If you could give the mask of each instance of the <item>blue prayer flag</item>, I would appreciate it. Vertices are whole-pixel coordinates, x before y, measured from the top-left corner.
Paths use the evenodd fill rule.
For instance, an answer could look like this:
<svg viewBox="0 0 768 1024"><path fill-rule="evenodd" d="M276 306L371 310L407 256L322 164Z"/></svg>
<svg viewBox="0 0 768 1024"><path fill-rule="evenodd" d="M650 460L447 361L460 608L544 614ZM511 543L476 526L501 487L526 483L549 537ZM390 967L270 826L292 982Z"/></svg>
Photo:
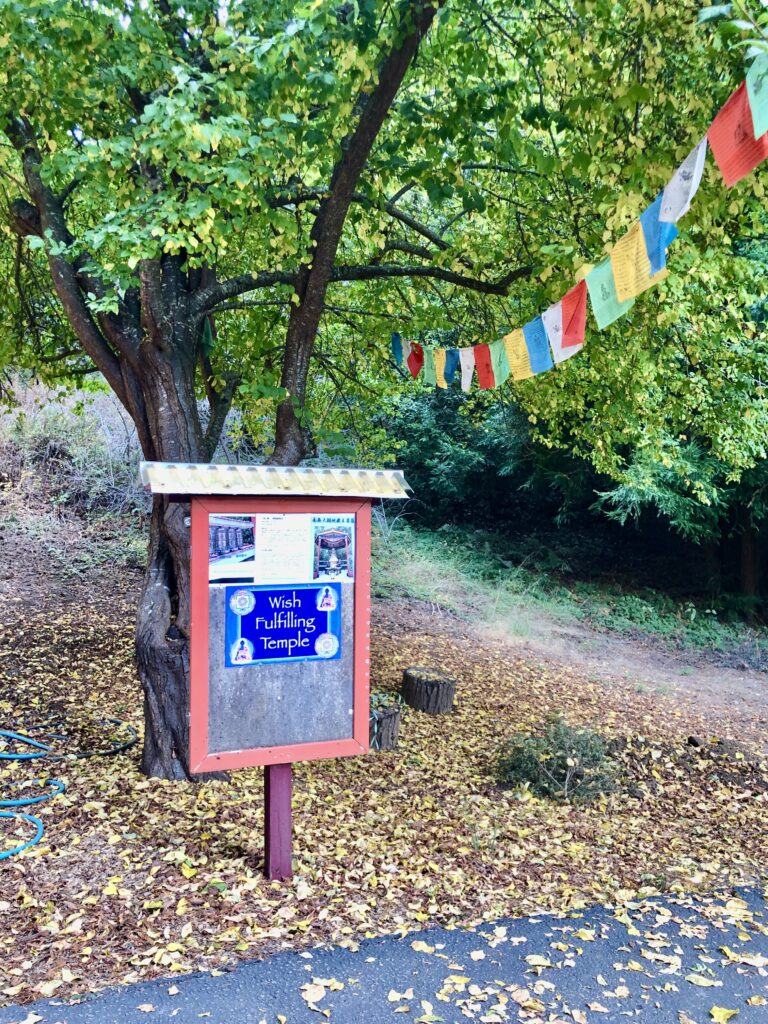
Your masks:
<svg viewBox="0 0 768 1024"><path fill-rule="evenodd" d="M398 366L402 365L403 361L403 351L401 335L397 332L393 332L391 336L391 347L393 358Z"/></svg>
<svg viewBox="0 0 768 1024"><path fill-rule="evenodd" d="M454 383L455 375L460 365L460 354L458 350L454 349L450 349L446 351L446 359L443 373L446 383L450 384Z"/></svg>
<svg viewBox="0 0 768 1024"><path fill-rule="evenodd" d="M647 252L651 268L650 273L651 277L666 267L666 250L678 234L677 228L673 222L665 222L659 220L662 205L663 193L660 193L652 205L640 215L640 221L642 228Z"/></svg>
<svg viewBox="0 0 768 1024"><path fill-rule="evenodd" d="M543 372L552 368L553 364L550 352L548 340L542 319L540 315L523 327L523 334L528 352L531 370L535 374Z"/></svg>

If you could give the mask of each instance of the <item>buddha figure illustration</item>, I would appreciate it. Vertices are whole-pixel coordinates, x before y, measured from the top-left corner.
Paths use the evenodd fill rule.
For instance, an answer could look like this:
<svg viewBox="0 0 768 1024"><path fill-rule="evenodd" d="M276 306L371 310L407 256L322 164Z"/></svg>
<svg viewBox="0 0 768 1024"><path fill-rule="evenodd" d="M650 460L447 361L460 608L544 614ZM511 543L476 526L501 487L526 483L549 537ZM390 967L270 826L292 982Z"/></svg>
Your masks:
<svg viewBox="0 0 768 1024"><path fill-rule="evenodd" d="M253 659L253 652L251 643L244 639L240 639L232 655L232 663L250 663Z"/></svg>
<svg viewBox="0 0 768 1024"><path fill-rule="evenodd" d="M329 587L324 587L320 594L317 605L318 610L333 611L336 607L336 599L335 594L331 591Z"/></svg>

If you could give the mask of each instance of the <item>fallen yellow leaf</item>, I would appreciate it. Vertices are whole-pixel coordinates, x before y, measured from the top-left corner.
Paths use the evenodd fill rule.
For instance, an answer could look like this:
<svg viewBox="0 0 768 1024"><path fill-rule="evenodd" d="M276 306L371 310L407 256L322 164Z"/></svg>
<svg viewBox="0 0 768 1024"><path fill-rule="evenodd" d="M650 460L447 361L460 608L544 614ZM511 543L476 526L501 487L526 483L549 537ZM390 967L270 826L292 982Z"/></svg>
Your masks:
<svg viewBox="0 0 768 1024"><path fill-rule="evenodd" d="M411 942L411 948L418 952L431 953L435 952L435 947L429 945L423 940L415 940Z"/></svg>
<svg viewBox="0 0 768 1024"><path fill-rule="evenodd" d="M699 987L722 987L722 982L718 980L709 978L699 974L690 974L684 977L688 982Z"/></svg>
<svg viewBox="0 0 768 1024"><path fill-rule="evenodd" d="M727 1024L728 1021L739 1013L739 1009L729 1009L717 1006L712 1006L709 1012L712 1019L718 1024Z"/></svg>
<svg viewBox="0 0 768 1024"><path fill-rule="evenodd" d="M302 986L302 998L309 1003L316 1003L323 999L326 993L325 988L321 985L312 983L308 983Z"/></svg>

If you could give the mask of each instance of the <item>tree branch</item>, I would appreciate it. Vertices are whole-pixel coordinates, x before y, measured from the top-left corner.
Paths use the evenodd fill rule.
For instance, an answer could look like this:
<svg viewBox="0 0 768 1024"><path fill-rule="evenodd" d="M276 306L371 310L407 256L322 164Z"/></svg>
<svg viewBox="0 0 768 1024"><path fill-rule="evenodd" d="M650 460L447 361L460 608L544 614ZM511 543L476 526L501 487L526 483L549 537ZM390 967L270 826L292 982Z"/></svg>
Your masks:
<svg viewBox="0 0 768 1024"><path fill-rule="evenodd" d="M101 333L82 295L74 267L64 256L48 253L48 262L55 290L86 353L101 371L124 405L128 402L118 358ZM40 159L29 127L16 122L16 135L8 135L21 151L25 180L34 205L19 199L14 205L13 229L22 237L32 234L42 236L49 231L53 240L61 245L70 245L71 237L67 229L61 204L51 189L43 184L40 174ZM24 217L15 216L20 211L24 211Z"/></svg>
<svg viewBox="0 0 768 1024"><path fill-rule="evenodd" d="M209 406L210 414L203 438L205 449L209 459L213 457L221 436L227 416L231 407L235 392L240 383L241 378L237 375L230 375L221 390L212 393L216 396L212 402L209 396Z"/></svg>
<svg viewBox="0 0 768 1024"><path fill-rule="evenodd" d="M362 281L401 278L429 278L444 281L479 293L505 296L511 284L515 281L529 277L532 272L532 266L523 266L511 271L495 281L485 281L443 268L428 266L403 266L392 264L383 264L375 265L370 264L357 266L340 266L333 269L331 281Z"/></svg>
<svg viewBox="0 0 768 1024"><path fill-rule="evenodd" d="M215 282L198 290L191 304L193 317L198 320L220 303L251 291L276 285L283 285L294 286L296 277L296 271L279 271L275 272L253 272L229 279L223 282Z"/></svg>

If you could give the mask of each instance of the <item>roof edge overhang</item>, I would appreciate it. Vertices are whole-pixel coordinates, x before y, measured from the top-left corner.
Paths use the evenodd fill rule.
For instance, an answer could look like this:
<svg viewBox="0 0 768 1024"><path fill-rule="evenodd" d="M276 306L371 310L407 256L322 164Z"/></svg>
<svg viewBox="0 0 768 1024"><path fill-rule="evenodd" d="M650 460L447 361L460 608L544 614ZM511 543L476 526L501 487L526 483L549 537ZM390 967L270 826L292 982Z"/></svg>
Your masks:
<svg viewBox="0 0 768 1024"><path fill-rule="evenodd" d="M242 464L218 464L141 462L140 475L144 488L154 494L186 495L273 496L352 497L383 499L407 499L413 495L401 471L345 468L337 467L289 467Z"/></svg>

